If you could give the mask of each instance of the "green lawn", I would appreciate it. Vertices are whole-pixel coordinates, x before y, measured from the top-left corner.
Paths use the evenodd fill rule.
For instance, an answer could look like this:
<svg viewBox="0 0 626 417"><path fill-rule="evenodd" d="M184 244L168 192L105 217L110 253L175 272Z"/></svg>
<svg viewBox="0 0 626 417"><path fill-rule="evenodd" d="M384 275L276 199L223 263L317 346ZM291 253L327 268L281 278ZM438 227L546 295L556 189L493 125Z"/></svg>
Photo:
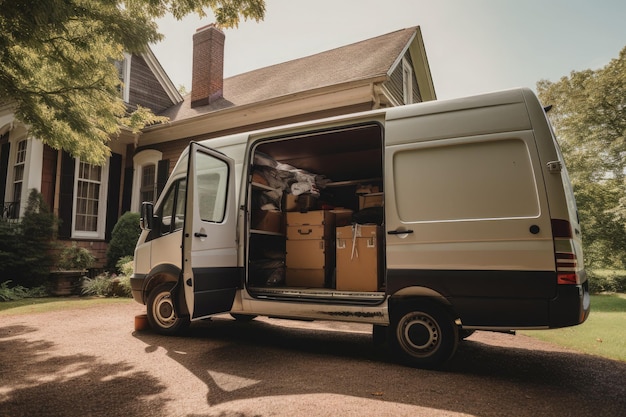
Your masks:
<svg viewBox="0 0 626 417"><path fill-rule="evenodd" d="M611 295L597 295L591 296L591 312L589 318L582 325L560 329L532 331L522 331L518 333L590 354L626 362L626 294L613 294Z"/></svg>
<svg viewBox="0 0 626 417"><path fill-rule="evenodd" d="M97 305L119 303L130 303L134 302L132 298L112 298L90 297L70 297L66 298L58 297L49 297L45 298L30 298L14 301L0 302L0 316L7 315L15 315L37 313L53 311L65 309L75 309L88 308Z"/></svg>

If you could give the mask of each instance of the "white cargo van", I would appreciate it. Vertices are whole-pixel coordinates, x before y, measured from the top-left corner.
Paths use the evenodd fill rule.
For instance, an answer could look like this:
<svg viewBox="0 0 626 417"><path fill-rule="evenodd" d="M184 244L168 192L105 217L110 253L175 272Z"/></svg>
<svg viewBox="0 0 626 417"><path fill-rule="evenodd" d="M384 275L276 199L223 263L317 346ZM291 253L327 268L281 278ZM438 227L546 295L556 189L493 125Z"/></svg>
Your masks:
<svg viewBox="0 0 626 417"><path fill-rule="evenodd" d="M162 334L175 334L190 322L228 311L239 320L258 316L370 323L376 340L385 336L396 359L413 366L430 367L443 363L454 354L460 338L474 330L544 329L576 325L586 320L589 310L588 287L582 261L581 236L574 197L560 151L542 106L531 90L517 89L472 97L397 107L194 142L183 152L156 204L142 204L142 233L135 250L135 271L131 281L135 300L146 305L151 328Z"/></svg>

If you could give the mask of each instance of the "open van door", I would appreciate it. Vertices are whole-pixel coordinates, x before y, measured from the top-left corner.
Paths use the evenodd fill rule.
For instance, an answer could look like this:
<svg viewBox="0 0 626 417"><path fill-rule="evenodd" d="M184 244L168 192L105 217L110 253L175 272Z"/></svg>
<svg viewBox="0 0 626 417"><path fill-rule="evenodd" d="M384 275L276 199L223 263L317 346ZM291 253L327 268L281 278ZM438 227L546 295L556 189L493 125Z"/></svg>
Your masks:
<svg viewBox="0 0 626 417"><path fill-rule="evenodd" d="M188 170L188 190L186 200L184 233L183 240L183 279L186 303L192 320L231 310L236 290L241 286L240 271L237 267L236 214L234 161L221 153L196 143L192 142L189 149Z"/></svg>

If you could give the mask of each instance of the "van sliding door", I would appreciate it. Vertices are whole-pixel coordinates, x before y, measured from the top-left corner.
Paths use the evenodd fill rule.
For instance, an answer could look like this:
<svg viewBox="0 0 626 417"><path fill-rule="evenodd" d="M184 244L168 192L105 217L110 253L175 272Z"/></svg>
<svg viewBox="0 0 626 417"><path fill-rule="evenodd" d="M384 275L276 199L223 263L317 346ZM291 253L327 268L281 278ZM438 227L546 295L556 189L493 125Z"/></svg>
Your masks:
<svg viewBox="0 0 626 417"><path fill-rule="evenodd" d="M487 326L539 326L548 322L548 301L556 295L555 264L550 220L541 168L533 134L530 130L490 133L488 122L512 119L483 113L490 111L514 111L504 108L477 109L472 112L453 114L443 113L388 121L386 128L385 171L386 240L388 276L387 291L393 293L407 287L423 287L445 296L460 315L464 325ZM454 131L463 120L480 120L485 134L466 136Z"/></svg>
<svg viewBox="0 0 626 417"><path fill-rule="evenodd" d="M241 280L237 264L235 183L234 164L233 160L220 153L196 143L191 143L188 172L188 190L186 203L183 248L183 278L187 305L192 319L197 319L213 314L230 310L236 290L240 285Z"/></svg>

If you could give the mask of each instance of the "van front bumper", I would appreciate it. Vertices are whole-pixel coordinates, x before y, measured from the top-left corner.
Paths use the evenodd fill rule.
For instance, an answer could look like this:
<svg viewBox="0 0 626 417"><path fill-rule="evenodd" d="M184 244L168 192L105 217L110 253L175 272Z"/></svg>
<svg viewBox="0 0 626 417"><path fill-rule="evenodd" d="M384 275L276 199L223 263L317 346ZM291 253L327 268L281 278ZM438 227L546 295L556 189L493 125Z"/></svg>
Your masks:
<svg viewBox="0 0 626 417"><path fill-rule="evenodd" d="M133 299L137 302L141 304L145 304L144 293L144 286L146 274L136 274L136 273L130 276L130 282Z"/></svg>

